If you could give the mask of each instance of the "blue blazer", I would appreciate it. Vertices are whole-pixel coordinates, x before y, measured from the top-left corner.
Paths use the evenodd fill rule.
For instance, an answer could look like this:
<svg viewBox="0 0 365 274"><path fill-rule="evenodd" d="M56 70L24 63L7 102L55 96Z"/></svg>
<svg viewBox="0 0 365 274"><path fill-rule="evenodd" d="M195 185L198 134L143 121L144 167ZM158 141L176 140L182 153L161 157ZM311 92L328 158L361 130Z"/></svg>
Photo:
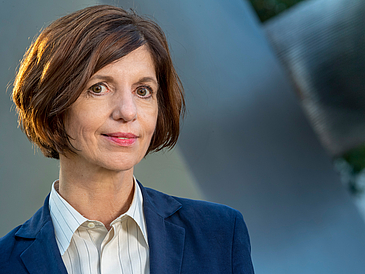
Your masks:
<svg viewBox="0 0 365 274"><path fill-rule="evenodd" d="M249 236L242 216L238 211L223 205L174 197L141 186L142 193L144 200L144 210L148 234L148 239L150 251L150 274L192 274L196 273L205 274L226 274L230 273L239 274L253 274L254 272L251 260ZM48 204L49 196L45 200L44 206L36 212L34 216L22 225L19 226L0 239L0 274L15 274L40 274L67 273L60 254L56 241Z"/></svg>

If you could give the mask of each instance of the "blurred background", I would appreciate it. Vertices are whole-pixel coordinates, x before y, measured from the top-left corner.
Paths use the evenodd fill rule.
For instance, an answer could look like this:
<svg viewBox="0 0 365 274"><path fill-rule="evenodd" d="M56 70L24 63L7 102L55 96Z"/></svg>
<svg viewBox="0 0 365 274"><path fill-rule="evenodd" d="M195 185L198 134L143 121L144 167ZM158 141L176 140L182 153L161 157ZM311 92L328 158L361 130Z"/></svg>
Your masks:
<svg viewBox="0 0 365 274"><path fill-rule="evenodd" d="M365 233L365 201L363 192L365 188L365 115L365 16L365 2L360 0L230 0L192 0L176 1L118 0L102 1L80 0L1 1L0 56L0 98L0 215L3 221L0 230L0 237L30 217L42 204L51 187L51 183L58 178L58 161L44 158L30 143L17 126L17 118L11 99L12 82L20 60L33 39L50 22L77 9L96 4L110 4L134 10L155 20L165 31L170 45L175 65L185 87L187 103L187 114L183 124L181 137L175 149L147 156L136 168L135 176L145 185L173 195L222 203L241 210L251 235L252 257L257 274L307 273L324 274L365 273Z"/></svg>

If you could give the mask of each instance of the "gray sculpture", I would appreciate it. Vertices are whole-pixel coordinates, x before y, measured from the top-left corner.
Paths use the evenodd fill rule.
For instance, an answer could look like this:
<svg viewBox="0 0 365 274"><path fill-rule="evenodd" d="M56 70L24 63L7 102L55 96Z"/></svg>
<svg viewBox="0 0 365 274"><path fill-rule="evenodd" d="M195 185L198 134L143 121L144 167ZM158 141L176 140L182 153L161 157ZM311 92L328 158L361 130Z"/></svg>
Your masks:
<svg viewBox="0 0 365 274"><path fill-rule="evenodd" d="M268 22L265 26L266 33L281 62L290 74L297 89L300 100L311 122L324 145L333 156L339 156L365 142L365 8L365 2L357 0L319 0L303 2L292 10Z"/></svg>

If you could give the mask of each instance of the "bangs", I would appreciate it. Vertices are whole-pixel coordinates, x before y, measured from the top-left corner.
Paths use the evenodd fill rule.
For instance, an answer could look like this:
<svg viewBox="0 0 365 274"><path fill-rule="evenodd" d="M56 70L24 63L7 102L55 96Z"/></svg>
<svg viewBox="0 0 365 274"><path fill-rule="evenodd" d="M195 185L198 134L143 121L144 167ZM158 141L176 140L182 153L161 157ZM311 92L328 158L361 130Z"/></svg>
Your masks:
<svg viewBox="0 0 365 274"><path fill-rule="evenodd" d="M105 40L104 38L98 47L97 45L97 49L93 51L95 56L90 59L96 60L95 65L93 70L93 74L107 65L123 57L145 44L147 43L144 38L138 30L132 25L128 25L126 26L120 26L116 29L113 30L112 34L106 34ZM100 41L100 38L96 38L96 41Z"/></svg>

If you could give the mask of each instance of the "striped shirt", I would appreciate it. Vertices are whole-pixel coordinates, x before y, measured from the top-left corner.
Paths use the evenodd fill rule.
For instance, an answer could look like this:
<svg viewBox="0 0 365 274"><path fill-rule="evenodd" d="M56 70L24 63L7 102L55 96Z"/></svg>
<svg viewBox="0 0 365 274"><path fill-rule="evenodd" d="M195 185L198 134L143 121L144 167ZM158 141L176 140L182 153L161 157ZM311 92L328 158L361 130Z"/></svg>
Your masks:
<svg viewBox="0 0 365 274"><path fill-rule="evenodd" d="M111 228L109 232L101 222L85 218L57 193L56 189L58 184L58 180L53 183L49 201L50 212L55 231L56 241L64 263L69 274L94 274L111 273L115 274L120 273L126 274L133 273L149 274L149 251L146 227L143 209L143 199L141 191L135 180L134 195L131 205L127 212L115 219L111 224Z"/></svg>

